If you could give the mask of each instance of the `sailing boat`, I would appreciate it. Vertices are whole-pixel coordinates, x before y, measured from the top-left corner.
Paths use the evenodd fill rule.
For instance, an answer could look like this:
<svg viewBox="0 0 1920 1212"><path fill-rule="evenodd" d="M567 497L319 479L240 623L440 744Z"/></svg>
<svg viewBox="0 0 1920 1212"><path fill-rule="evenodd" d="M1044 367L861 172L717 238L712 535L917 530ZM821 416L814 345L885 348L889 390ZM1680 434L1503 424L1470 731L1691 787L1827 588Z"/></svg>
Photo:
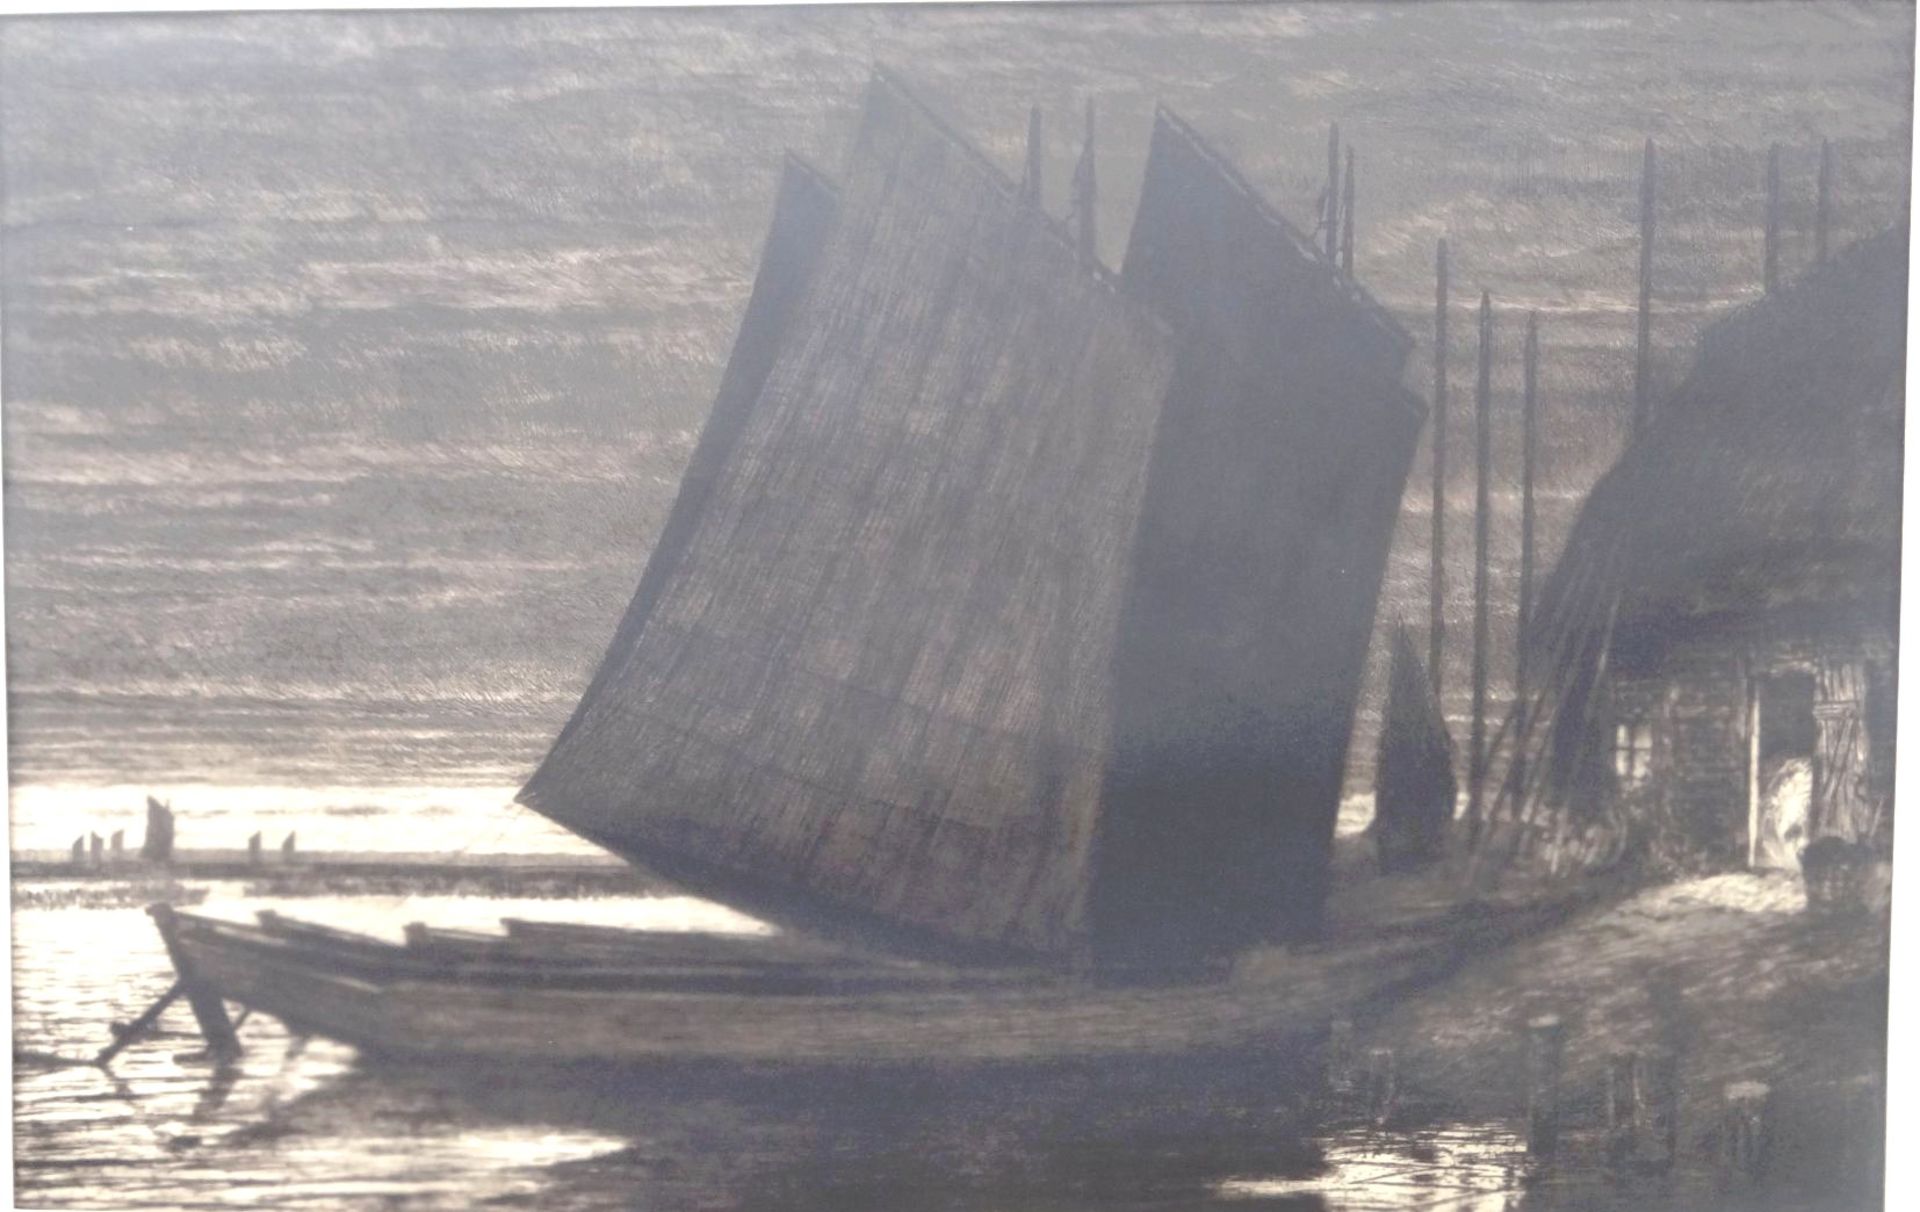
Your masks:
<svg viewBox="0 0 1920 1212"><path fill-rule="evenodd" d="M1388 544L1425 408L1398 381L1411 339L1176 115L1159 110L1123 273L1109 272L1094 252L1090 158L1076 227L1058 222L890 73L870 85L841 182L789 159L743 326L674 507L604 660L520 801L671 881L766 919L827 952L780 964L729 939L663 954L658 937L459 937L418 930L404 949L274 920L252 927L158 914L181 973L227 997L376 1050L578 1058L981 1059L1238 1048L1275 1039L1272 989L1218 979L1249 948L1314 937L1320 927L1350 724ZM1332 1004L1382 972L1374 962L1313 987Z"/></svg>

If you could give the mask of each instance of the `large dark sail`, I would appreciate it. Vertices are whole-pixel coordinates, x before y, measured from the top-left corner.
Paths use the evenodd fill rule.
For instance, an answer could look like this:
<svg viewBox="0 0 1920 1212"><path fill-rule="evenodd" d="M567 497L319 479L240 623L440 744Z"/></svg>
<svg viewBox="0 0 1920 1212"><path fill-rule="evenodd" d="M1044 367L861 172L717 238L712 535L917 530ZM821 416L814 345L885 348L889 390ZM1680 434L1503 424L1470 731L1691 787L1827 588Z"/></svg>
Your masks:
<svg viewBox="0 0 1920 1212"><path fill-rule="evenodd" d="M1324 258L1185 123L1163 109L1158 115L1125 266L1126 287L1159 309L1177 331L1178 365L1159 423L1116 664L1114 751L1106 785L1093 920L1101 950L1112 963L1152 966L1317 929L1353 714L1390 538L1425 409L1399 382L1411 340L1375 302Z"/></svg>
<svg viewBox="0 0 1920 1212"><path fill-rule="evenodd" d="M890 79L869 89L832 229L784 325L758 397L731 415L684 528L684 540L665 542L592 689L521 799L581 833L693 887L774 917L973 949L1061 953L1083 942L1089 861L1108 746L1113 648L1154 428L1173 362L1165 330L1106 275L1083 262L1058 226L1021 200L1018 189Z"/></svg>

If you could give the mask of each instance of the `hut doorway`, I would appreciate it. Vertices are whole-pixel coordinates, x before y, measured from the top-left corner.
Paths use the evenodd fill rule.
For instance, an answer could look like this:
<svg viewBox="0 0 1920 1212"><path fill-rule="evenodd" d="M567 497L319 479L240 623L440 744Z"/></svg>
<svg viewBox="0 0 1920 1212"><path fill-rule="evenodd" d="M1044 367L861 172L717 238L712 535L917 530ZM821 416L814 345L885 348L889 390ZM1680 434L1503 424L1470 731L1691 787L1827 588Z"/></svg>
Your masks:
<svg viewBox="0 0 1920 1212"><path fill-rule="evenodd" d="M1797 672L1767 675L1756 678L1751 703L1748 863L1752 868L1798 870L1801 849L1809 842L1818 734L1815 718L1815 684L1811 673Z"/></svg>

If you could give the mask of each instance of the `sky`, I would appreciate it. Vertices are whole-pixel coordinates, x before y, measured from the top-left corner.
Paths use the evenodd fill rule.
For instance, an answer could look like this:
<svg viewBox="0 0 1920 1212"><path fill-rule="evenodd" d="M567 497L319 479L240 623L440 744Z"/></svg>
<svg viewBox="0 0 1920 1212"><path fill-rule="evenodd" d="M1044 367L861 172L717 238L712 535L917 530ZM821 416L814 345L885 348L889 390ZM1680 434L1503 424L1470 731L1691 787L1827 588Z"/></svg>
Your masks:
<svg viewBox="0 0 1920 1212"><path fill-rule="evenodd" d="M637 579L699 430L749 288L785 150L837 172L863 84L876 63L903 74L1011 173L1022 163L1029 105L1045 113L1045 204L1064 212L1085 102L1095 103L1102 254L1121 258L1155 104L1169 104L1225 150L1285 215L1311 226L1332 121L1358 154L1356 272L1418 340L1407 385L1430 394L1434 241L1450 240L1455 287L1451 374L1458 403L1472 385L1472 306L1485 288L1496 303L1496 682L1507 667L1517 550L1518 347L1523 314L1539 312L1543 347L1543 549L1550 560L1586 488L1618 451L1631 392L1639 164L1643 139L1659 146L1654 381L1677 384L1700 325L1759 294L1765 150L1781 144L1787 276L1808 264L1819 140L1833 140L1836 242L1900 221L1907 189L1914 7L1901 3L1425 3L1394 5L1067 5L22 17L0 23L0 420L4 477L11 773L17 786L509 787L525 776L573 705ZM1469 410L1456 402L1451 439L1451 685L1465 686L1470 518ZM1424 445L1388 573L1381 618L1424 622L1428 518ZM1351 781L1364 787L1379 673L1375 661Z"/></svg>

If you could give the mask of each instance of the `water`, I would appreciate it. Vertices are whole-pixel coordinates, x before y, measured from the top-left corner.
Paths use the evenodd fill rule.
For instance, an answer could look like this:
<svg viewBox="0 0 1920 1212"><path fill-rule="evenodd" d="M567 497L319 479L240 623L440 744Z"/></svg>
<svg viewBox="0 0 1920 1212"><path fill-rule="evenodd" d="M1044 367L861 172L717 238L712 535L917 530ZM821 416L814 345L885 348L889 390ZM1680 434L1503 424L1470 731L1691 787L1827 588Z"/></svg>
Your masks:
<svg viewBox="0 0 1920 1212"><path fill-rule="evenodd" d="M266 1015L244 1023L245 1056L231 1068L208 1063L184 1006L168 1011L161 1034L126 1049L108 1070L56 1061L91 1057L110 1037L109 1023L133 1018L172 983L172 972L153 927L138 907L85 907L45 896L14 911L16 1183L23 1206L74 1208L356 1208L898 1207L1067 1208L1165 1206L1500 1209L1521 1192L1522 1147L1506 1125L1466 1125L1415 1134L1302 1133L1297 1101L1286 1088L1239 1088L1205 1109L1143 1086L1120 1093L1097 1081L1057 1079L1047 1088L911 1079L842 1091L693 1077L575 1074L540 1081L500 1070L361 1068L351 1047L295 1038ZM505 915L674 929L764 930L759 923L707 902L672 895L562 901L440 896L249 899L242 883L193 883L206 913L243 919L260 907L398 939L408 920L486 929Z"/></svg>

